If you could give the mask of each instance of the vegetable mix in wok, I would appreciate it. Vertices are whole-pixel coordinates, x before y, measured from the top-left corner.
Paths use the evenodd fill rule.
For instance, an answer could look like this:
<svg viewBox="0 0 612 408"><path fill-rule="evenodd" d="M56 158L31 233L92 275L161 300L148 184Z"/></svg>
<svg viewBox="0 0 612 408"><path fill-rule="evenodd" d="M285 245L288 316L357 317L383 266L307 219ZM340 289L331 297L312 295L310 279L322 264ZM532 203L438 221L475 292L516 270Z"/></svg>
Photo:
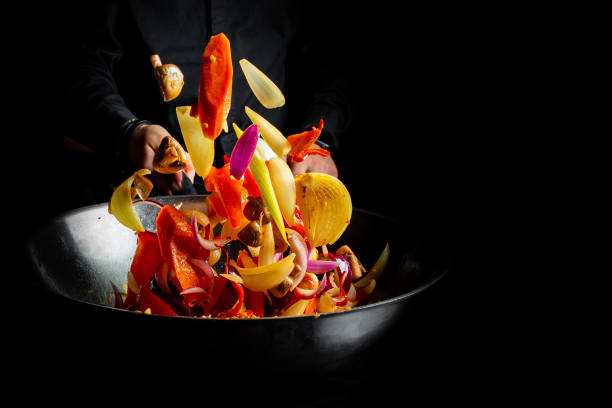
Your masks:
<svg viewBox="0 0 612 408"><path fill-rule="evenodd" d="M312 147L324 127L324 120L311 130L286 137L262 116L246 106L244 111L253 123L243 131L233 124L238 140L231 155L220 168L213 167L214 141L227 126L233 76L229 40L222 34L213 37L204 51L198 101L192 106L177 107L176 111L187 152L169 135L155 157L155 171L169 173L181 171L190 164L204 180L208 194L205 198L206 210L184 209L179 206L165 206L148 199L153 186L147 176L151 170L140 169L116 188L109 202L109 210L120 223L136 232L136 249L127 278L124 295L115 285L115 307L158 315L227 318L251 318L310 315L346 310L367 301L388 260L389 248L387 244L374 266L368 271L346 244L333 252L327 249L339 240L351 220L352 204L349 192L340 180L325 173L304 173L294 177L286 161L302 161L310 154L329 155L327 150ZM274 83L248 61L240 60L243 72L257 99L267 108L281 107L285 99ZM161 208L155 219L156 232L146 231L134 209L135 204L155 205ZM159 76L161 89L164 79Z"/></svg>

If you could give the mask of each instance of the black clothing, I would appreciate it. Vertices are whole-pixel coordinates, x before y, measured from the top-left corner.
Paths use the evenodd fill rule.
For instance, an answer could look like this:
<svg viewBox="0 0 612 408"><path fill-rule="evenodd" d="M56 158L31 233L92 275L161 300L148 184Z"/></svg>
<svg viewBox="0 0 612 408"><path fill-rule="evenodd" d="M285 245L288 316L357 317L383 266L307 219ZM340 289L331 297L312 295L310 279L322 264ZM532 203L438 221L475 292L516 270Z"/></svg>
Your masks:
<svg viewBox="0 0 612 408"><path fill-rule="evenodd" d="M326 31L312 6L304 7L297 1L157 1L106 1L102 10L91 11L97 19L85 36L78 60L77 79L71 99L92 132L82 135L80 141L102 154L112 154L120 148L118 137L121 125L132 118L145 119L165 127L178 141L182 139L175 112L176 106L192 105L197 100L202 54L211 35L224 33L230 40L234 72L231 109L227 119L230 132L217 138L215 166L222 163L223 153L229 156L236 140L231 124L235 122L242 130L251 123L243 108L248 106L266 118L286 135L299 132L318 124L320 117L325 121L323 140L338 149L341 134L349 124L351 108L346 96L346 81L340 78L342 56L332 42L318 40ZM241 58L246 58L269 76L285 94L287 101L285 107L268 110L259 103L250 89L239 65ZM184 72L185 84L179 97L169 102L164 102L159 92L148 57L153 54L159 54L163 63L174 63ZM308 15L310 8L316 14Z"/></svg>

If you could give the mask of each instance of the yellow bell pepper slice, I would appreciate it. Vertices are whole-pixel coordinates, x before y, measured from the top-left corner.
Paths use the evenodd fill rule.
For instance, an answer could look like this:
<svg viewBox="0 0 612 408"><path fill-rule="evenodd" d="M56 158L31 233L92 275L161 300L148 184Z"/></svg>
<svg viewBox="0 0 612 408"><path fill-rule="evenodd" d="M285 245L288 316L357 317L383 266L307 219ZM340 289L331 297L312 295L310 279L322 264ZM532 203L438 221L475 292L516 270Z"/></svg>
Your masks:
<svg viewBox="0 0 612 408"><path fill-rule="evenodd" d="M369 286L371 281L375 281L378 280L387 265L390 253L389 243L387 243L373 267L370 270L363 278L355 282L354 286L358 288L365 288ZM370 288L373 290L373 287Z"/></svg>
<svg viewBox="0 0 612 408"><path fill-rule="evenodd" d="M133 231L140 232L145 230L139 218L134 209L132 201L137 193L144 201L152 189L152 183L143 176L152 173L147 169L141 169L134 173L117 187L115 188L110 200L108 211L122 224ZM140 187L134 188L133 185L135 182L145 186L144 193Z"/></svg>
<svg viewBox="0 0 612 408"><path fill-rule="evenodd" d="M306 308L310 300L311 299L300 299L293 304L289 307L280 313L280 316L284 316L288 317L293 316L299 316L303 315Z"/></svg>
<svg viewBox="0 0 612 408"><path fill-rule="evenodd" d="M202 178L206 178L213 164L215 154L214 145L214 140L204 136L198 117L190 116L191 106L176 106L176 112L182 135L195 170Z"/></svg>
<svg viewBox="0 0 612 408"><path fill-rule="evenodd" d="M268 265L251 268L245 268L239 267L235 261L230 261L231 265L235 267L242 279L245 287L251 290L260 292L266 290L272 289L282 282L292 271L294 267L294 263L295 253L290 254L277 262Z"/></svg>

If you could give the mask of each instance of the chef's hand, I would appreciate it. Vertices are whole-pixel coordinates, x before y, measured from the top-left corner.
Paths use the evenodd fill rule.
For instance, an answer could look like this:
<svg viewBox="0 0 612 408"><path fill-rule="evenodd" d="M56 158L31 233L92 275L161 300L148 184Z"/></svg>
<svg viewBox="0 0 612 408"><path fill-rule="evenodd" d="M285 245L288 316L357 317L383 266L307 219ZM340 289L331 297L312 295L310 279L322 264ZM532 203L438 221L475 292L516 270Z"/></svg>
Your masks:
<svg viewBox="0 0 612 408"><path fill-rule="evenodd" d="M161 174L153 170L153 160L163 138L170 134L167 130L161 126L153 124L149 125L145 124L138 127L134 132L128 143L128 154L133 165L137 169L145 168L151 170L151 174L149 177L160 194L171 195L175 192L181 192L182 177L184 172L193 183L195 171L189 158L189 166L183 171L173 174Z"/></svg>
<svg viewBox="0 0 612 408"><path fill-rule="evenodd" d="M338 176L338 169L331 155L325 157L318 155L308 155L304 161L294 163L289 160L289 165L294 175L298 175L307 172L315 172L326 173L337 178Z"/></svg>

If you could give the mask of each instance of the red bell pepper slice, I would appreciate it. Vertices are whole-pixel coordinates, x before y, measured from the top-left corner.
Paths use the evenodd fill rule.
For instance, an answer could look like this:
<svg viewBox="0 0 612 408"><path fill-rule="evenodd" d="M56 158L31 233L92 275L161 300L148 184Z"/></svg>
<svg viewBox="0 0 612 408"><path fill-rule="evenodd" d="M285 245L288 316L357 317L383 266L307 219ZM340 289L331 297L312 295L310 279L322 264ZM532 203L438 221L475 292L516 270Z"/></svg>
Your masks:
<svg viewBox="0 0 612 408"><path fill-rule="evenodd" d="M189 260L194 258L199 259L207 259L208 253L194 238L190 224L181 213L179 210L172 206L164 206L157 216L156 223L157 233L160 251L162 257L170 266L174 272L181 287L178 289L183 290L199 284L199 276L195 269L190 265Z"/></svg>
<svg viewBox="0 0 612 408"><path fill-rule="evenodd" d="M177 313L165 302L160 298L153 293L149 288L147 284L140 287L139 304L139 310L144 313L149 308L152 314L170 316L177 316Z"/></svg>
<svg viewBox="0 0 612 408"><path fill-rule="evenodd" d="M288 154L293 162L302 162L308 155L313 154L320 155L324 157L330 154L327 150L320 148L311 148L311 147L321 134L324 124L323 119L321 119L318 128L313 126L311 130L297 134L288 136L287 139L291 147L291 149Z"/></svg>
<svg viewBox="0 0 612 408"><path fill-rule="evenodd" d="M138 285L139 286L148 285L158 267L165 261L161 254L158 238L155 233L147 231L138 232L137 246L131 266L130 270Z"/></svg>
<svg viewBox="0 0 612 408"><path fill-rule="evenodd" d="M247 309L252 311L255 316L262 317L264 316L264 293L257 291L253 291L245 287L245 305Z"/></svg>
<svg viewBox="0 0 612 408"><path fill-rule="evenodd" d="M229 309L222 311L217 315L220 317L235 317L240 311L242 307L244 301L245 293L243 286L231 280L228 280L231 286L237 293L238 297L234 305Z"/></svg>
<svg viewBox="0 0 612 408"><path fill-rule="evenodd" d="M164 261L161 255L158 239L156 234L148 231L143 231L138 233L137 238L137 245L130 269L131 274L138 288L143 286L147 286L153 277L157 269ZM124 304L125 309L129 307L137 302L138 294L130 287L133 285L128 285L126 297Z"/></svg>
<svg viewBox="0 0 612 408"><path fill-rule="evenodd" d="M227 163L219 169L212 168L205 181L205 186L207 190L217 194L219 200L222 205L218 206L219 202L214 202L215 198L211 198L216 212L221 216L226 215L226 218L230 220L232 227L238 227L243 217L243 210L248 193L247 189L243 186L244 180L234 178L229 171L229 163Z"/></svg>
<svg viewBox="0 0 612 408"><path fill-rule="evenodd" d="M199 86L198 107L198 114L204 135L209 138L214 139L218 137L229 112L231 103L233 72L230 43L227 37L222 33L212 36L205 49L202 58L201 74Z"/></svg>
<svg viewBox="0 0 612 408"><path fill-rule="evenodd" d="M211 315L225 287L225 285L228 280L224 278L219 276L215 276L212 291L210 294L210 298L201 305L203 308L203 315Z"/></svg>
<svg viewBox="0 0 612 408"><path fill-rule="evenodd" d="M250 168L247 168L245 173L243 177L244 177L244 181L243 185L246 189L248 193L248 195L257 197L261 197L261 194Z"/></svg>

